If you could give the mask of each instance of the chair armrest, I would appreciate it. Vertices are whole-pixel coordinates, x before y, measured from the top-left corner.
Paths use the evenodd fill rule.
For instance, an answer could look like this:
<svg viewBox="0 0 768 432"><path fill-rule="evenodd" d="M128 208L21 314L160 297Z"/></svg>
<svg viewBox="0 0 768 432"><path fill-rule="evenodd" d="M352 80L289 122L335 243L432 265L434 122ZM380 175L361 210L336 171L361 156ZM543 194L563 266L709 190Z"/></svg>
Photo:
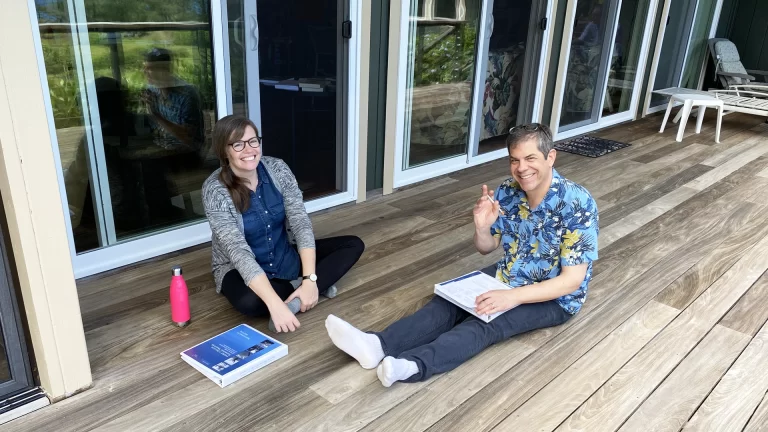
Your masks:
<svg viewBox="0 0 768 432"><path fill-rule="evenodd" d="M719 75L730 77L746 79L750 80L754 80L755 78L756 77L746 74L736 73L732 73L719 71L716 73Z"/></svg>
<svg viewBox="0 0 768 432"><path fill-rule="evenodd" d="M768 71L759 70L755 70L747 69L747 71L748 73L753 75L762 76L768 78Z"/></svg>
<svg viewBox="0 0 768 432"><path fill-rule="evenodd" d="M768 97L768 92L755 91L737 90L729 90L714 89L707 91L717 97L720 95L724 95L745 96L750 97L764 98Z"/></svg>

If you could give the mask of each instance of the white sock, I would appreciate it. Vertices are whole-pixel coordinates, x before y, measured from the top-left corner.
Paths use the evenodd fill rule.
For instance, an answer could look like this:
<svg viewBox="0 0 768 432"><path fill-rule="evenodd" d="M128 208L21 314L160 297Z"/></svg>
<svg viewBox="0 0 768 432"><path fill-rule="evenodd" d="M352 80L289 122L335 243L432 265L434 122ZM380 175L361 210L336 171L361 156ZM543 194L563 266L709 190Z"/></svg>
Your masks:
<svg viewBox="0 0 768 432"><path fill-rule="evenodd" d="M326 320L326 326L329 335L334 344L340 349L357 360L364 369L372 369L376 367L384 357L383 350L379 338L375 335L366 333L359 330L348 323L333 315L329 315Z"/></svg>
<svg viewBox="0 0 768 432"><path fill-rule="evenodd" d="M377 375L382 384L386 387L390 387L394 382L404 380L409 378L418 372L418 367L416 363L410 360L395 358L387 356L377 368Z"/></svg>

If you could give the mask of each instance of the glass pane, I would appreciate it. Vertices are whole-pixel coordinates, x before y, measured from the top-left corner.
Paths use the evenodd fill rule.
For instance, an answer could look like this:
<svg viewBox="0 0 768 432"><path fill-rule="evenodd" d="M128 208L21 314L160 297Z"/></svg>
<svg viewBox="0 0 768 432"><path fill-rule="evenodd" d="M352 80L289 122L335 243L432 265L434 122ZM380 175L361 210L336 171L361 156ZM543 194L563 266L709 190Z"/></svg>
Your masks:
<svg viewBox="0 0 768 432"><path fill-rule="evenodd" d="M692 24L690 17L694 12L696 5L696 0L681 0L670 3L666 25L653 88L655 90L679 86L684 59ZM668 103L668 98L657 94L652 94L650 107Z"/></svg>
<svg viewBox="0 0 768 432"><path fill-rule="evenodd" d="M438 0L421 2L412 0L408 44L408 83L406 91L406 125L404 169L457 155L466 154L467 150L471 112L472 91L477 49L477 39L482 0Z"/></svg>
<svg viewBox="0 0 768 432"><path fill-rule="evenodd" d="M507 1L496 0L493 6L493 31L490 37L482 111L482 126L480 135L479 152L481 154L505 148L505 140L510 128L518 124L518 115L522 87L525 80L526 45L528 36L532 4L533 0Z"/></svg>
<svg viewBox="0 0 768 432"><path fill-rule="evenodd" d="M12 378L8 357L6 345L3 334L2 324L0 322L0 383L8 381Z"/></svg>
<svg viewBox="0 0 768 432"><path fill-rule="evenodd" d="M66 0L36 0L43 49L76 247L77 253L204 219L200 189L204 180L219 164L210 151L210 133L215 115L209 4L204 0L144 0L138 3L115 0L76 0L71 4L80 16L70 16ZM70 24L74 22L89 23L80 27L87 35L87 43L80 34L78 45L73 45Z"/></svg>
<svg viewBox="0 0 768 432"><path fill-rule="evenodd" d="M702 67L708 54L708 46L709 33L712 26L716 4L716 0L700 0L697 8L696 15L691 33L689 49L687 54L680 87L691 89L698 89L699 81L702 71Z"/></svg>
<svg viewBox="0 0 768 432"><path fill-rule="evenodd" d="M343 100L345 93L345 67L340 23L342 11L338 0L305 0L295 1L273 0L259 0L257 4L259 45L259 63L261 118L264 154L283 159L293 171L306 200L346 191L346 153L343 124Z"/></svg>
<svg viewBox="0 0 768 432"><path fill-rule="evenodd" d="M65 0L53 1L36 0L43 56L45 63L49 93L53 114L71 222L76 250L80 252L99 247L98 222L93 203L93 193L89 172L89 154L84 117L81 85L83 85L75 58L76 52L70 25L71 20Z"/></svg>
<svg viewBox="0 0 768 432"><path fill-rule="evenodd" d="M603 50L605 35L612 31L608 24L609 8L609 1L604 4L596 0L578 2L571 44L564 91L560 122L561 127L591 120L596 104L601 102L596 100L601 90L602 83L598 82L602 66Z"/></svg>
<svg viewBox="0 0 768 432"><path fill-rule="evenodd" d="M230 72L230 84L233 114L249 116L248 103L248 85L246 73L246 35L245 26L248 24L245 15L243 0L228 0L226 4L227 10L228 24L227 28L228 32L229 58Z"/></svg>
<svg viewBox="0 0 768 432"><path fill-rule="evenodd" d="M609 66L608 79L605 97L603 103L603 116L624 112L629 110L635 83L638 76L637 66L641 52L649 3L649 0L622 0L614 41L613 49Z"/></svg>

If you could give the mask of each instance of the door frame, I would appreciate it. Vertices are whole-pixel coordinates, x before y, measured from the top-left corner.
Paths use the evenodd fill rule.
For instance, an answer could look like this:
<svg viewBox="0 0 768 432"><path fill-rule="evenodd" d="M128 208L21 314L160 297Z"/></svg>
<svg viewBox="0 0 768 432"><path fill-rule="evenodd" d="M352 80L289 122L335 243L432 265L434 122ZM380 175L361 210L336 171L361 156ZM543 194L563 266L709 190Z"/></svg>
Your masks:
<svg viewBox="0 0 768 432"><path fill-rule="evenodd" d="M74 239L70 220L64 179L50 98L45 98L48 126L56 164L60 195L66 221L68 239L75 278L78 279L211 241L211 233L208 221L204 219L155 232L77 255L74 245ZM357 200L358 188L358 155L359 117L353 114L359 112L361 69L362 0L348 0L348 19L352 21L352 36L347 40L348 48L347 90L343 96L348 107L344 127L346 138L345 153L347 164L342 177L347 191L305 202L308 214ZM222 7L225 0L215 0L211 3L211 16L212 54L217 120L232 112L231 104L228 104L226 59L229 51L224 51L226 33L223 21ZM38 42L36 52L41 80L40 84L47 94L47 75L41 46ZM82 55L89 54L90 46L75 44L75 58L82 62ZM95 88L86 88L94 83L85 76L86 90L95 97ZM83 0L68 0L70 5L83 7ZM100 137L100 128L86 125L86 130L91 129ZM30 6L30 14L36 19L36 8ZM72 27L82 31L83 26L72 22ZM33 28L39 42L40 28ZM90 105L97 115L94 100Z"/></svg>
<svg viewBox="0 0 768 432"><path fill-rule="evenodd" d="M633 90L629 110L603 117L602 112L604 101L604 93L607 85L608 75L601 71L602 83L600 102L597 121L582 126L561 130L559 123L561 118L567 71L576 10L578 0L568 3L560 53L560 60L550 125L555 140L566 139L635 119L638 108L639 98L644 81L642 72L646 70L649 48L649 40L654 24L659 0L649 0L642 41L637 64L637 72L633 86ZM614 15L614 20L610 37L611 42L609 51L612 51L617 26L621 11L622 0L618 0Z"/></svg>
<svg viewBox="0 0 768 432"><path fill-rule="evenodd" d="M20 308L17 298L15 279L11 265L11 240L9 235L6 214L4 206L0 206L0 338L5 342L5 353L11 378L6 381L0 383L0 401L12 394L34 385L34 380L31 367Z"/></svg>
<svg viewBox="0 0 768 432"><path fill-rule="evenodd" d="M664 6L659 27L657 34L656 45L654 48L654 54L648 81L645 93L644 101L641 113L641 117L665 110L668 105L664 104L654 107L650 107L650 103L653 92L653 88L655 84L655 80L666 28L666 25L661 25L661 23L665 23L669 14L669 10L672 0L664 0ZM717 0L715 7L713 21L708 34L710 39L715 37L721 13L722 13L723 0ZM705 55L700 74L698 85L698 89L702 88L705 77L704 78L707 63L710 57L709 55ZM688 42L683 58L687 59L690 46L690 32ZM695 24L695 13L691 25ZM682 71L681 75L678 79L678 85L682 77ZM697 0L696 6L697 12L699 1Z"/></svg>
<svg viewBox="0 0 768 432"><path fill-rule="evenodd" d="M474 78L472 90L467 152L411 168L405 168L406 145L410 143L410 136L406 137L406 124L410 124L412 93L409 89L412 78L408 76L408 65L414 60L409 56L408 43L411 0L400 1L397 55L396 86L388 86L396 89L395 115L394 162L392 180L392 188L398 188L501 158L507 155L506 148L480 155L473 155L479 144L479 119L482 105L482 91L487 71L487 35L493 0L483 0L480 13L481 20L478 31ZM539 62L529 70L536 73L536 87L542 89L543 85L553 21L553 8L557 0L533 0L539 7L532 8L532 16L535 10L541 15L538 20L531 19L531 24L545 18L548 22L546 29L542 30L538 27L532 27L529 31L529 42L531 30L538 30ZM534 121L540 121L543 92L535 92L533 99L524 111ZM390 33L398 33L392 31L394 24L390 22ZM485 48L485 59L481 56ZM385 190L387 183L385 171Z"/></svg>

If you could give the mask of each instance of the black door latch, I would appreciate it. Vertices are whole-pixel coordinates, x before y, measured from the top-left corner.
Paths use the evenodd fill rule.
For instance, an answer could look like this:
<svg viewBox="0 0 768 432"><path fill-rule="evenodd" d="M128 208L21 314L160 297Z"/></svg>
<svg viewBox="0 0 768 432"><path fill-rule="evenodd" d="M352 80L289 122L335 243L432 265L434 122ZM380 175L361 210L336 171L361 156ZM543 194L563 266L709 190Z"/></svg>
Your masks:
<svg viewBox="0 0 768 432"><path fill-rule="evenodd" d="M352 21L348 20L347 20L342 23L342 37L346 39L351 39L352 35Z"/></svg>

